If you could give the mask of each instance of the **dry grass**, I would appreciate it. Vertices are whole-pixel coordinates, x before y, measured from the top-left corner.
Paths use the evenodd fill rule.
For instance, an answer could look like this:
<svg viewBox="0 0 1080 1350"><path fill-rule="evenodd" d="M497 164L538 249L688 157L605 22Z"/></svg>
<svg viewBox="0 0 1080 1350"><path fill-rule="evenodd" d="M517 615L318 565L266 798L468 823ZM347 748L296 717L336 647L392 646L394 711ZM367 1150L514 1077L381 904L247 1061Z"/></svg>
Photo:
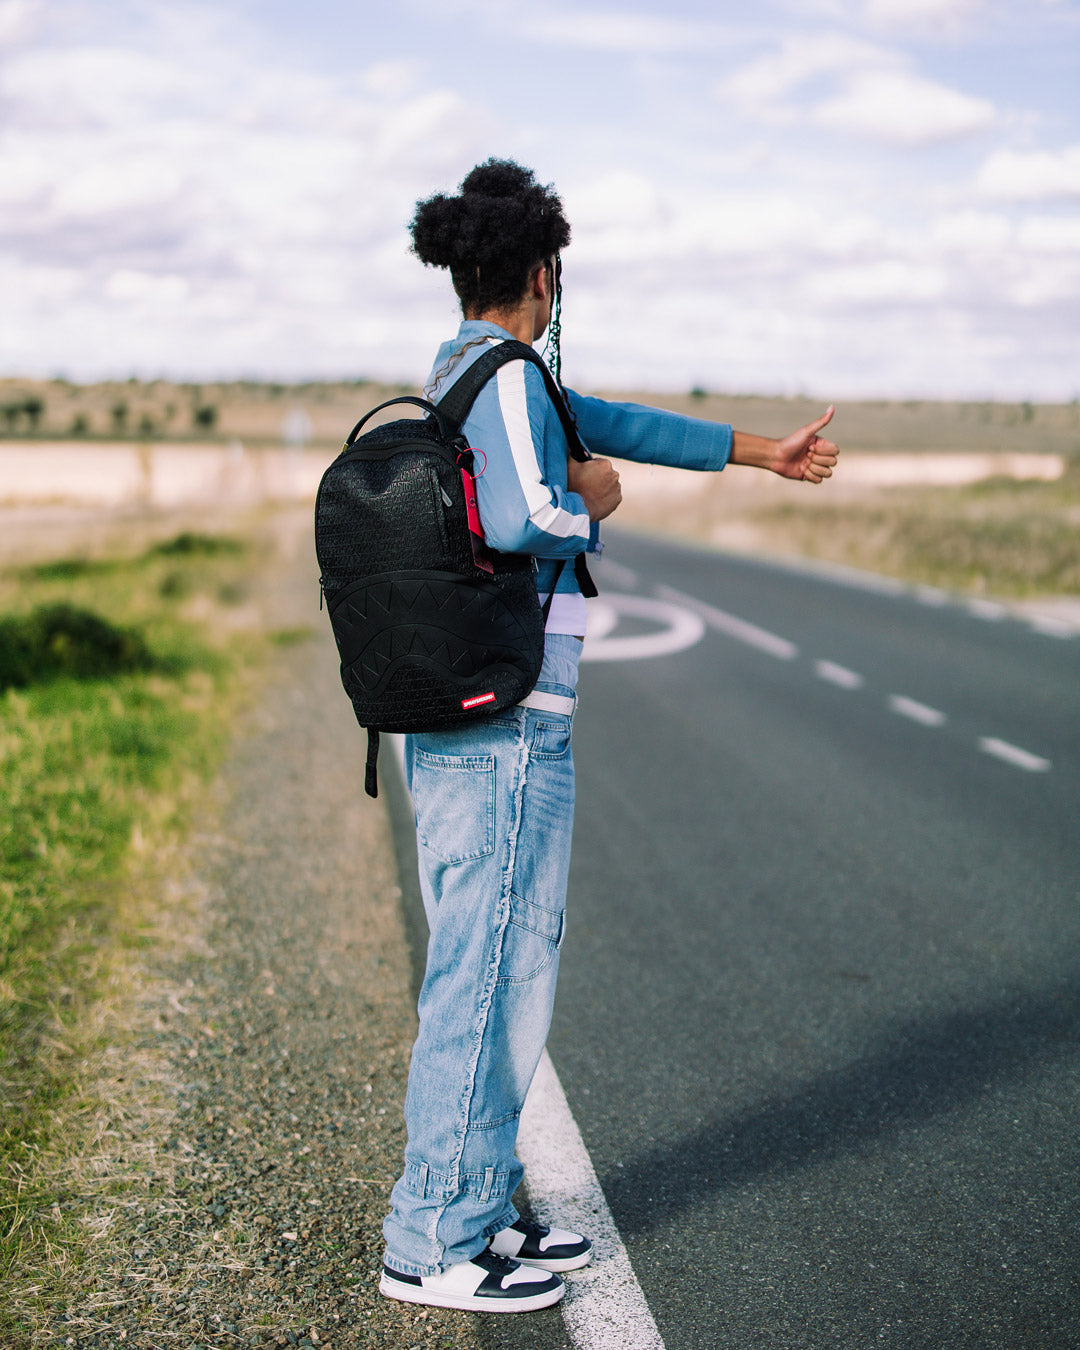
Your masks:
<svg viewBox="0 0 1080 1350"><path fill-rule="evenodd" d="M240 747L259 740L262 757L244 765L242 782L267 783L286 823L235 817L236 777L208 786L205 772L191 772L140 814L121 863L106 877L108 923L77 913L54 934L51 951L65 975L47 984L25 1052L7 1062L4 1087L10 1105L22 1099L26 1129L7 1157L8 1207L0 1218L10 1251L0 1309L0 1345L11 1350L66 1346L100 1347L287 1346L318 1322L321 1346L472 1347L471 1320L460 1314L406 1308L378 1298L379 1227L403 1145L401 1111L409 1044L415 1028L394 863L381 810L344 807L346 831L324 824L324 803L310 789L312 736L293 729L295 765L276 761L312 662L303 620L315 603L295 560L308 544L309 511L277 517L274 552L225 556L229 567L261 568L250 602L272 633L281 660L245 662L216 717L229 723ZM277 903L291 916L306 885L281 876L266 833L287 838L288 857L301 854L289 792L299 793L318 829L330 831L350 865L337 866L340 931L317 917L305 930L312 950L296 939L267 961L246 925L222 922L228 903L221 885L243 887L252 867L265 869L250 891L259 901L277 886ZM232 612L211 592L210 629L227 641ZM273 948L284 918L272 911L252 922ZM292 1045L294 1066L286 1087L279 1052ZM347 777L336 739L321 749ZM283 1246L282 1229L301 1228L298 1248ZM309 715L322 723L322 693L309 698ZM237 980L251 958L258 980ZM306 887L322 895L317 876ZM315 998L319 1016L304 1013Z"/></svg>
<svg viewBox="0 0 1080 1350"><path fill-rule="evenodd" d="M199 384L130 381L80 385L60 380L48 381L0 378L0 435L148 440L237 439L253 446L283 443L286 419L299 410L310 422L310 443L322 447L340 445L353 422L378 402L416 388L365 381L315 382L293 385L247 381ZM1040 452L1080 456L1080 404L1055 404L863 400L841 404L834 422L835 437L847 448L867 450L958 450ZM649 403L685 414L730 423L744 430L779 436L820 414L825 402L803 398L604 391L604 397ZM41 405L33 417L24 410L28 399Z"/></svg>
<svg viewBox="0 0 1080 1350"><path fill-rule="evenodd" d="M826 503L807 513L791 507L762 514L755 522L773 547L966 594L1012 599L1080 595L1080 464L1074 464L1068 474L1055 484L990 481L970 487L872 494L857 503Z"/></svg>
<svg viewBox="0 0 1080 1350"><path fill-rule="evenodd" d="M41 1142L29 1143L9 1164L20 1198L8 1226L11 1255L1 1330L18 1345L38 1345L36 1332L58 1312L89 1302L103 1307L116 1298L104 1290L104 1273L123 1249L131 1216L145 1213L152 1202L160 1223L167 1224L176 1173L183 1159L161 1148L175 1114L179 1085L169 1063L153 1047L153 1033L162 1009L180 995L142 955L171 949L176 955L205 953L203 895L185 874L178 833L153 832L153 859L137 853L112 889L117 927L135 938L118 945L113 934L88 943L75 922L59 940L77 942L76 990L44 1020L34 1060L22 1069L30 1093L45 1075L56 1085L55 1099L35 1131ZM146 1271L146 1280L166 1277L165 1269ZM79 1318L70 1323L71 1334L79 1335Z"/></svg>
<svg viewBox="0 0 1080 1350"><path fill-rule="evenodd" d="M624 501L616 518L619 523L740 552L811 557L964 593L1011 599L1080 595L1080 459L1067 460L1064 475L1055 481L1014 481L997 478L966 485L925 488L846 486L843 451L835 480L817 487L785 482L751 470L729 470L717 476L677 475L633 467L625 475Z"/></svg>
<svg viewBox="0 0 1080 1350"><path fill-rule="evenodd" d="M126 1017L142 956L159 941L157 896L175 911L178 843L224 747L229 718L257 669L259 639L249 632L237 642L236 618L245 608L231 591L259 554L246 551L221 559L152 551L140 559L87 558L13 570L0 576L0 605L15 611L60 598L93 606L151 634L161 668L86 682L66 679L0 695L0 749L4 824L0 889L0 1100L0 1274L9 1290L0 1310L0 1341L9 1346L32 1324L31 1310L42 1300L64 1301L139 1186L147 1151L154 1149L159 1070L139 1054L120 1080L114 1067L130 1049L133 1023ZM201 600L203 612L195 638L189 610ZM190 589L178 595L170 583L182 575Z"/></svg>
<svg viewBox="0 0 1080 1350"><path fill-rule="evenodd" d="M300 412L308 425L307 441L317 446L340 446L352 424L374 404L413 389L362 381L287 385L249 381L197 384L129 381L79 385L60 380L46 381L10 378L0 380L0 435L26 440L28 437L152 441L201 439L225 442L237 439L250 446L279 445L288 440L286 420ZM33 415L26 411L28 401L41 409Z"/></svg>

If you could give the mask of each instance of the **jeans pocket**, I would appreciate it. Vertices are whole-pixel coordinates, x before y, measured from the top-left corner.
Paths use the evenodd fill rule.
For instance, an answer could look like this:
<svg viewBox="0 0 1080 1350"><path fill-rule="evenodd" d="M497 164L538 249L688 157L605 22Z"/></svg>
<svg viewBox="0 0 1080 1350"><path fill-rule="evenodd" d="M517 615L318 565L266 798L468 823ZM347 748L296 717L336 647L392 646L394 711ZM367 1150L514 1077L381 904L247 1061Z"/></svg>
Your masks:
<svg viewBox="0 0 1080 1350"><path fill-rule="evenodd" d="M536 724L530 753L532 758L543 760L564 760L570 752L571 744L572 722L570 716L560 716L557 720L541 721Z"/></svg>
<svg viewBox="0 0 1080 1350"><path fill-rule="evenodd" d="M415 753L411 784L419 842L445 863L453 864L485 857L495 851L495 757L491 755L465 756L438 755L418 749Z"/></svg>
<svg viewBox="0 0 1080 1350"><path fill-rule="evenodd" d="M511 893L510 900L510 915L504 938L502 956L499 969L498 983L502 985L527 982L542 972L551 962L561 944L564 918L563 912L546 909Z"/></svg>

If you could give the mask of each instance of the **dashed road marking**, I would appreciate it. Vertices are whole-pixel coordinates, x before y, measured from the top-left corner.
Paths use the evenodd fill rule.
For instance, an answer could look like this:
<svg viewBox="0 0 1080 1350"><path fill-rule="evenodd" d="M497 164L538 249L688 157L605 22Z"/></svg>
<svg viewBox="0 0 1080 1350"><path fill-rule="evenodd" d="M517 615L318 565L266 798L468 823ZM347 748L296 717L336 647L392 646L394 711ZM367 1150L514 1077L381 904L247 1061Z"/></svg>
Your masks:
<svg viewBox="0 0 1080 1350"><path fill-rule="evenodd" d="M601 585L608 582L629 591L637 590L638 586L638 576L636 572L626 566L611 560L601 557L594 566Z"/></svg>
<svg viewBox="0 0 1080 1350"><path fill-rule="evenodd" d="M862 687L864 680L862 675L843 666L827 660L817 660L815 664L815 673L821 678L842 688L852 690Z"/></svg>
<svg viewBox="0 0 1080 1350"><path fill-rule="evenodd" d="M1028 618L1028 624L1033 631L1043 635L1063 639L1067 639L1076 635L1077 631L1076 627L1067 621L1047 615L1036 615Z"/></svg>
<svg viewBox="0 0 1080 1350"><path fill-rule="evenodd" d="M930 727L940 726L946 722L947 718L945 713L917 701L901 695L890 695L888 701L890 710L922 725Z"/></svg>
<svg viewBox="0 0 1080 1350"><path fill-rule="evenodd" d="M656 594L676 605L683 606L701 616L709 626L747 645L754 647L780 659L793 660L798 654L798 647L793 643L760 627L661 584L655 588Z"/></svg>
<svg viewBox="0 0 1080 1350"><path fill-rule="evenodd" d="M782 659L793 660L799 655L799 648L787 639L664 585L654 587L656 595L701 616L709 626L751 646ZM994 737L984 737L977 742L981 750L1028 772L1047 772L1052 766L1052 762ZM888 697L888 707L893 712L923 726L937 728L948 722L947 713L904 695L894 694ZM820 678L848 690L862 688L865 682L862 675L832 661L821 659L814 662L815 673ZM989 601L973 601L972 605L981 607L983 617L996 619L1008 613L1004 607ZM936 599L926 603L938 604Z"/></svg>
<svg viewBox="0 0 1080 1350"><path fill-rule="evenodd" d="M560 1306L567 1330L577 1350L664 1350L663 1341L647 1304L551 1060L544 1051L520 1119L517 1152L525 1170L530 1199L538 1220L587 1234L594 1240L595 1254L593 1264L567 1277L567 1293Z"/></svg>
<svg viewBox="0 0 1080 1350"><path fill-rule="evenodd" d="M851 567L843 564L808 558L778 558L769 560L770 567L803 573L817 574L846 587L881 594L900 596L909 593L909 584L896 578Z"/></svg>
<svg viewBox="0 0 1080 1350"><path fill-rule="evenodd" d="M1002 621L1008 616L1009 612L1006 606L996 601L975 598L967 601L966 605L969 613L978 618L994 622Z"/></svg>
<svg viewBox="0 0 1080 1350"><path fill-rule="evenodd" d="M979 748L984 752L1028 772L1048 772L1052 767L1052 761L1032 753L1003 740L991 737L981 737L978 742Z"/></svg>

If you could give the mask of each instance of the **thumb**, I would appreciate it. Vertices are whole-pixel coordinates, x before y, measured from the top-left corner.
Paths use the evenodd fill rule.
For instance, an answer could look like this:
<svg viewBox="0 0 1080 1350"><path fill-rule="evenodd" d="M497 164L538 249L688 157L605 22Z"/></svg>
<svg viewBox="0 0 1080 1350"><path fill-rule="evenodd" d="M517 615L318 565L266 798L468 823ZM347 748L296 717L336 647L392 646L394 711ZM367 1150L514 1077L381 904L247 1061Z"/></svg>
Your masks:
<svg viewBox="0 0 1080 1350"><path fill-rule="evenodd" d="M835 410L835 405L830 405L822 415L807 425L806 430L816 433L822 429L832 420Z"/></svg>

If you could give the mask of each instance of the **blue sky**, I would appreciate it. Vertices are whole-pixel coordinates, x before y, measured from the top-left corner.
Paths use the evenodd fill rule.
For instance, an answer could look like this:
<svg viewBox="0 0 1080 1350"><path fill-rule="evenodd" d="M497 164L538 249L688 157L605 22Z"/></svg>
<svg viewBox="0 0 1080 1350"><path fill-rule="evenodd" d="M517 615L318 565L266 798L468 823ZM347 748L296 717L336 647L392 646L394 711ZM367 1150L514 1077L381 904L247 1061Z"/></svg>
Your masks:
<svg viewBox="0 0 1080 1350"><path fill-rule="evenodd" d="M455 187L472 164L492 154L515 157L560 189L575 235L565 258L564 375L577 386L806 392L828 399L863 396L1071 399L1080 392L1080 4L1070 0L803 0L534 3L510 6L490 0L399 0L393 5L272 0L0 0L0 371L88 378L117 375L420 378L458 316L447 280L410 257L405 227L417 197Z"/></svg>

